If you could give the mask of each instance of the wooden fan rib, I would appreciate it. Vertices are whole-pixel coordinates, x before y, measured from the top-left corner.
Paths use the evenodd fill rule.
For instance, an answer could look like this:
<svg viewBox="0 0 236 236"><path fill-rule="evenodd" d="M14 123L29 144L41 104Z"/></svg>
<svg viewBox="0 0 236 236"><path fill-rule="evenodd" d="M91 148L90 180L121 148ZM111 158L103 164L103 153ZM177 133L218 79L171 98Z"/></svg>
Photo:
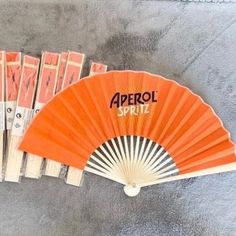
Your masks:
<svg viewBox="0 0 236 236"><path fill-rule="evenodd" d="M117 157L118 157L120 164L121 162L121 167L122 169L125 174L126 175L127 175L127 171L125 166L123 162L123 158L122 157L119 149L115 141L113 140L115 139L111 139L112 144L114 148L114 152L115 152Z"/></svg>
<svg viewBox="0 0 236 236"><path fill-rule="evenodd" d="M125 185L126 185L126 182L121 181L123 180L117 179L115 177L115 180L112 176L108 175L107 175L101 172L86 166L85 169L86 171L97 175L111 180L122 184Z"/></svg>
<svg viewBox="0 0 236 236"><path fill-rule="evenodd" d="M217 160L222 158L225 157L225 161L226 163L236 161L236 156L232 154L232 147L229 147L227 150L225 147L225 149L217 151L218 152L213 152L208 154L204 154L204 156L197 156L193 159L190 161L186 161L182 163L182 164L178 166L181 172L192 167L197 166L195 165L199 165L212 161L217 161ZM229 159L229 160L226 158L228 155Z"/></svg>
<svg viewBox="0 0 236 236"><path fill-rule="evenodd" d="M119 159L119 154L118 156L116 152L115 154L115 150L113 150L112 148L113 147L115 149L113 143L112 143L112 147L111 147L108 142L105 142L105 144L109 151L111 155L114 159L114 165L115 167L115 163L116 163L121 173L124 173L124 169L117 163L121 163L122 161L120 157Z"/></svg>
<svg viewBox="0 0 236 236"><path fill-rule="evenodd" d="M145 170L144 173L151 178L152 178L151 182L152 181L162 178L160 177L165 173L167 173L168 176L170 172L171 174L173 170L174 171L176 172L174 173L178 173L179 172L178 167L177 169L175 163L171 162L168 166L167 164L169 163L166 163L164 167L162 167L158 170L157 171L149 170Z"/></svg>
<svg viewBox="0 0 236 236"><path fill-rule="evenodd" d="M148 169L148 170L152 170L156 168L160 165L161 165L161 163L165 160L168 155L168 154L169 153L165 152L160 156L159 155L158 159L156 159Z"/></svg>
<svg viewBox="0 0 236 236"><path fill-rule="evenodd" d="M167 162L165 161L164 161L160 164L156 166L152 166L149 168L147 168L144 170L145 174L146 172L149 176L150 174L155 176L159 175L159 172L164 168L168 167L168 166L173 164L172 160L168 160L167 158ZM172 163L169 163L170 162Z"/></svg>
<svg viewBox="0 0 236 236"><path fill-rule="evenodd" d="M155 172L156 172L160 170L161 169L170 162L172 162L172 157L171 159L170 157L166 159L150 171Z"/></svg>
<svg viewBox="0 0 236 236"><path fill-rule="evenodd" d="M140 144L139 146L140 142L140 136L136 136L138 137L135 139L134 154L134 159L133 157L132 171L131 169L133 177L135 174L136 167L136 163L138 158L138 154L140 150L139 151L140 147Z"/></svg>
<svg viewBox="0 0 236 236"><path fill-rule="evenodd" d="M103 172L104 173L108 174L111 173L111 168L108 167L110 166L104 165L105 164L93 155L91 155L90 159L87 163L87 165L96 169ZM92 160L96 162L94 162L90 161ZM97 163L99 164L96 164Z"/></svg>
<svg viewBox="0 0 236 236"><path fill-rule="evenodd" d="M129 176L129 172L128 168L126 164L127 163L126 161L126 157L124 149L123 145L124 146L122 142L121 137L119 137L117 138L118 142L118 147L120 151L121 155L122 163L122 165L125 170L125 176L127 177Z"/></svg>
<svg viewBox="0 0 236 236"><path fill-rule="evenodd" d="M143 156L142 156L140 164L143 165L147 158L149 153L150 153L151 147L153 142L150 140L148 140L148 143L146 148L145 149Z"/></svg>
<svg viewBox="0 0 236 236"><path fill-rule="evenodd" d="M138 136L136 142L135 150L134 157L134 163L136 163L138 158L138 155L140 151L140 138L142 137Z"/></svg>
<svg viewBox="0 0 236 236"><path fill-rule="evenodd" d="M113 165L110 161L111 160L107 158L109 157L104 155L96 149L94 153L98 155L102 160L104 163L100 162L105 166L104 164L105 162L106 164L110 171L111 169L112 171ZM91 161L91 159L96 161L97 160L99 159L97 157L96 160L93 154L90 158Z"/></svg>
<svg viewBox="0 0 236 236"><path fill-rule="evenodd" d="M132 143L130 143L132 160L131 167L131 173L132 179L135 179L136 174L137 175L136 171L137 169L136 164L138 157L139 147L140 137L134 136L136 137L132 136L131 135L132 141Z"/></svg>
<svg viewBox="0 0 236 236"><path fill-rule="evenodd" d="M140 159L137 165L136 164L136 169L139 169L144 167L144 161L145 161L149 151L150 151L151 145L152 145L152 141L147 139L144 139L148 142L145 142L145 146L144 151L142 154L142 155L139 156L139 160Z"/></svg>
<svg viewBox="0 0 236 236"><path fill-rule="evenodd" d="M131 175L130 170L130 160L129 151L128 147L127 136L124 136L123 138L124 144L125 158L125 160L124 161L126 162L128 177L127 175L128 180L130 177L130 173Z"/></svg>
<svg viewBox="0 0 236 236"><path fill-rule="evenodd" d="M169 171L165 173L161 174L158 176L160 180L161 179L162 179L172 175L177 175L178 174L178 170L176 169Z"/></svg>
<svg viewBox="0 0 236 236"><path fill-rule="evenodd" d="M217 166L201 170L178 175L165 178L153 181L148 183L140 184L140 187L150 186L153 185L168 182L184 179L196 177L213 174L225 172L236 171L236 162L232 162L232 163Z"/></svg>
<svg viewBox="0 0 236 236"><path fill-rule="evenodd" d="M118 160L115 154L114 156L110 154L110 148L111 150L110 146L109 149L108 147L109 145L109 143L107 142L102 145L100 145L99 149L101 149L101 150L105 155L110 164L113 166L118 162ZM107 147L108 149L108 150L108 151L104 148Z"/></svg>
<svg viewBox="0 0 236 236"><path fill-rule="evenodd" d="M155 153L160 146L157 144L155 145L154 146L151 151L148 155L148 156L144 163L143 163L145 167L150 166L148 165L150 161L153 157L154 157Z"/></svg>
<svg viewBox="0 0 236 236"><path fill-rule="evenodd" d="M143 155L147 139L145 138L143 138L141 146L139 150L139 152L137 156L137 160L135 164L134 165L134 169L138 170L137 169L139 168L141 159Z"/></svg>
<svg viewBox="0 0 236 236"><path fill-rule="evenodd" d="M24 176L28 178L30 178L37 179L41 177L41 175L43 160L44 158L40 156L32 154L26 153L26 160L25 171Z"/></svg>
<svg viewBox="0 0 236 236"><path fill-rule="evenodd" d="M158 159L160 158L160 156L164 149L162 146L150 161L148 164L148 168L150 168L154 165L156 165L154 163L158 161L162 161Z"/></svg>
<svg viewBox="0 0 236 236"><path fill-rule="evenodd" d="M171 164L165 167L158 171L158 174L162 174L166 172L171 169L177 169L179 172L178 168L177 168L175 163L171 163Z"/></svg>
<svg viewBox="0 0 236 236"><path fill-rule="evenodd" d="M133 176L133 166L134 162L133 164L134 158L134 137L132 134L130 137L130 143L129 148L130 152L129 156L130 154L130 167L131 165L130 171Z"/></svg>

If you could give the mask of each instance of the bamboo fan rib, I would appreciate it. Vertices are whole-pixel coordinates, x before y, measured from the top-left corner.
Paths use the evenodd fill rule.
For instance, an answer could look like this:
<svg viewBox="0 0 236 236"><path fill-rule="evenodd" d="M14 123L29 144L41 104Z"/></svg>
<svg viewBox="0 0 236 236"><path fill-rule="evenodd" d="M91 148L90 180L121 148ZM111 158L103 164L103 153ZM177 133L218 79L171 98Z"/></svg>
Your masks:
<svg viewBox="0 0 236 236"><path fill-rule="evenodd" d="M90 157L85 170L93 173L121 183L125 185L138 186L150 183L168 176L176 175L179 171L169 154L158 144L148 139L138 136L122 136L109 140L96 149L94 153Z"/></svg>
<svg viewBox="0 0 236 236"><path fill-rule="evenodd" d="M210 106L203 102L203 100L188 89L172 81L159 76L142 72L122 71L115 71L92 76L82 80L69 87L57 95L46 105L35 119L27 131L19 149L26 151L87 171L124 184L124 191L131 196L137 195L141 187L172 180L225 171L235 170L236 157L235 152L235 147L222 123Z"/></svg>

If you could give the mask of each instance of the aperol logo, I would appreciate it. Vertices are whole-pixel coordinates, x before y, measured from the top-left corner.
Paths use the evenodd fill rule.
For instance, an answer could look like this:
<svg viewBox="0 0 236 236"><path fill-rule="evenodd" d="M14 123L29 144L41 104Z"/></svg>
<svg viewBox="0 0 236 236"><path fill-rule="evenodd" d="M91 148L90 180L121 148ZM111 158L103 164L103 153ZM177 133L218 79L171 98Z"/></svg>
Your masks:
<svg viewBox="0 0 236 236"><path fill-rule="evenodd" d="M110 108L114 108L114 107L118 109L118 111L117 115L120 116L128 116L126 115L136 116L140 114L148 114L150 111L150 103L154 103L157 102L157 91L146 91L142 93L136 93L122 94L119 92L115 93L111 100L110 104Z"/></svg>

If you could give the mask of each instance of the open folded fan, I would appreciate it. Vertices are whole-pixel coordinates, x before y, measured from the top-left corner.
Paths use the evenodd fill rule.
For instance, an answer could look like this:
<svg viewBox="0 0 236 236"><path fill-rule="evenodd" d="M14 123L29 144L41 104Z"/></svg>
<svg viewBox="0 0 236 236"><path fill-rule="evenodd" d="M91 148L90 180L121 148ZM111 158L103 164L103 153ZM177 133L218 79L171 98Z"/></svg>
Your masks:
<svg viewBox="0 0 236 236"><path fill-rule="evenodd" d="M188 89L171 80L166 79L160 76L142 72L122 71L114 71L107 73L86 78L69 87L54 97L35 118L28 129L20 146L21 150L49 158L107 178L116 181L125 185L124 190L130 196L137 195L141 187L168 181L207 174L233 170L236 170L236 158L234 150L234 145L230 139L229 134L224 128L221 121L216 115L211 107L205 103L200 97L194 94Z"/></svg>

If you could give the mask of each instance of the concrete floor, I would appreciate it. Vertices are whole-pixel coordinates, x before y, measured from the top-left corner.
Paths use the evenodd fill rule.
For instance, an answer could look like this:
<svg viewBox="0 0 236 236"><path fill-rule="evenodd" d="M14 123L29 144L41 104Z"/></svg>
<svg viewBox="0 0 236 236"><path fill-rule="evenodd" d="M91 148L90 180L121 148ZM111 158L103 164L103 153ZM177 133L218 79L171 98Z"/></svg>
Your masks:
<svg viewBox="0 0 236 236"><path fill-rule="evenodd" d="M0 2L0 48L7 50L20 50L33 55L38 55L41 50L60 51L70 49L87 53L86 75L90 59L109 64L109 69L129 69L144 70L163 75L189 87L213 107L231 133L233 140L236 141L236 3L199 3L160 1L71 1L61 0L60 4L55 1L34 1L30 3L19 1L1 1ZM181 236L236 236L236 172L215 175L191 179L149 187L142 190L139 196L132 199L125 196L120 185L94 175L86 174L83 185L80 189L66 185L63 180L44 177L38 181L23 179L21 184L0 183L0 236L93 236Z"/></svg>

